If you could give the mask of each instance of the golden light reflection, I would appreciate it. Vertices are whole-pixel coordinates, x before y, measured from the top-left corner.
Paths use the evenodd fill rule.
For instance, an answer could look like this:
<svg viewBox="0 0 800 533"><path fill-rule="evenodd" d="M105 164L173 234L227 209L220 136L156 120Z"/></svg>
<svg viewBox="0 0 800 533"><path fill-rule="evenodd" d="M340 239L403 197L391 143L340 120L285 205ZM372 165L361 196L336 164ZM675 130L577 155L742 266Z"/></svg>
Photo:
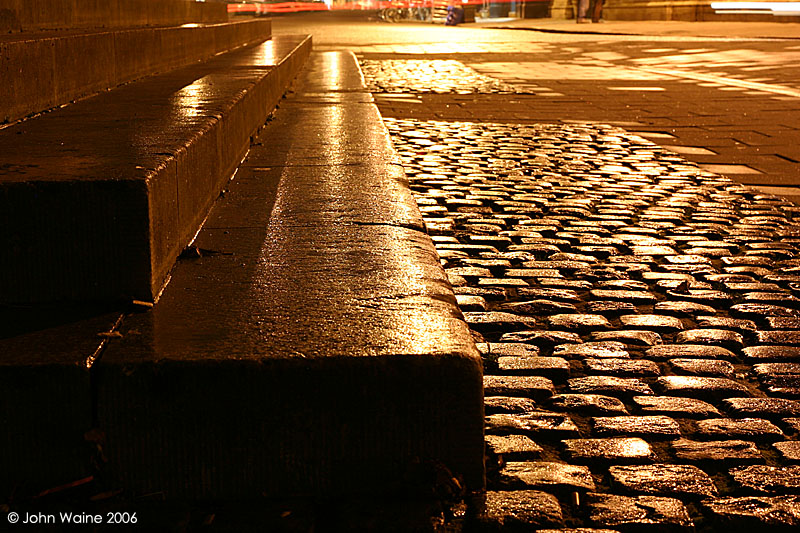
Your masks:
<svg viewBox="0 0 800 533"><path fill-rule="evenodd" d="M627 457L635 457L648 456L650 453L650 446L646 441L636 438L630 438L628 439L620 439L620 445L621 449L619 451L620 455Z"/></svg>
<svg viewBox="0 0 800 533"><path fill-rule="evenodd" d="M266 238L259 253L259 264L254 281L258 292L269 293L271 299L254 303L254 309L267 304L259 313L278 314L297 324L307 324L308 336L295 341L294 349L305 354L314 346L325 345L331 354L352 350L355 345L362 355L463 353L464 345L470 338L463 323L457 317L457 308L432 245L407 226L422 223L416 205L402 179L402 168L386 163L386 157L368 158L374 167L365 170L363 153L393 154L382 122L363 119L364 108L361 104L323 106L307 117L297 119L313 121L315 150L309 154L308 142L290 146L287 161L313 160L326 168L324 174L287 166L278 188ZM355 58L334 52L321 54L324 62L319 71L326 89L353 85L341 63Z"/></svg>
<svg viewBox="0 0 800 533"><path fill-rule="evenodd" d="M203 116L207 110L207 104L212 89L212 85L207 77L203 77L177 91L172 100L175 106L174 110L178 119L185 118L191 118Z"/></svg>
<svg viewBox="0 0 800 533"><path fill-rule="evenodd" d="M277 62L274 44L273 40L268 40L254 48L253 54L254 53L253 57L257 62L257 66L274 66Z"/></svg>

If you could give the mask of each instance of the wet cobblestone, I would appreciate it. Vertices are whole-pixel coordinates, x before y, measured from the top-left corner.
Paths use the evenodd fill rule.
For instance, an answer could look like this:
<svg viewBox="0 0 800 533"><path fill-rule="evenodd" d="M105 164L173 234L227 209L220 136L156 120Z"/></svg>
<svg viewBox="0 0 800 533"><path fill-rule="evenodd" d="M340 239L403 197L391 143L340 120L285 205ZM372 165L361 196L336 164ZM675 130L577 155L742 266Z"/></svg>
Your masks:
<svg viewBox="0 0 800 533"><path fill-rule="evenodd" d="M445 94L449 93L462 94L504 94L520 92L512 86L487 76L480 74L473 69L456 60L385 59L381 60L361 59L360 63L369 91L383 93L432 93ZM428 146L436 144L432 142Z"/></svg>
<svg viewBox="0 0 800 533"><path fill-rule="evenodd" d="M551 494L559 502L562 521L548 527L609 528L619 531L712 531L751 524L788 527L798 521L795 465L800 464L798 400L800 393L800 289L798 233L800 209L703 170L625 131L601 125L532 125L432 122L392 119L386 121L445 268L454 281L458 302L479 337L485 366L489 489L497 506L485 528L503 529L501 517L517 508L515 492ZM541 528L544 524L531 517L527 525Z"/></svg>
<svg viewBox="0 0 800 533"><path fill-rule="evenodd" d="M684 504L679 499L650 496L644 496L632 497L609 494L602 494L594 493L588 495L589 520L596 525L620 528L625 531L634 530L660 531L664 532L689 530L694 525Z"/></svg>

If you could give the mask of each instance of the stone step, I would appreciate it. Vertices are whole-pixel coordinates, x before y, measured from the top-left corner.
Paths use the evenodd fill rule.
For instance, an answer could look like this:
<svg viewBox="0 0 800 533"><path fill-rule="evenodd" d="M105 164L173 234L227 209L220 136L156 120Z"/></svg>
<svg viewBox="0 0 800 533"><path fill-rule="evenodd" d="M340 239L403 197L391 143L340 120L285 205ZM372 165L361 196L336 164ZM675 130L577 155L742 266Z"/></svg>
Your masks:
<svg viewBox="0 0 800 533"><path fill-rule="evenodd" d="M0 35L0 79L5 80L0 86L0 123L14 121L141 78L207 60L219 54L244 46L264 41L271 37L271 22L265 19L211 24L190 24L181 26L78 30Z"/></svg>
<svg viewBox="0 0 800 533"><path fill-rule="evenodd" d="M83 28L149 26L165 26L192 23L218 23L227 21L227 9L224 3L198 2L187 0L104 0L100 3L96 0L0 0L0 33L24 31Z"/></svg>
<svg viewBox="0 0 800 533"><path fill-rule="evenodd" d="M151 311L127 317L95 367L99 427L104 431L110 470L130 494L162 494L168 499L250 499L301 496L320 498L382 497L400 493L431 498L462 486L479 490L483 485L482 371L479 357L436 254L372 98L365 89L354 55L343 52L315 53L294 94L286 99L255 143L225 195L217 201L197 239L200 257L180 260L160 300Z"/></svg>
<svg viewBox="0 0 800 533"><path fill-rule="evenodd" d="M0 241L0 302L89 301L127 299L154 300L160 292L179 253L195 235L212 204L248 150L250 138L263 123L309 55L311 37L283 35L267 42L215 57L208 61L141 80L0 130L0 223L5 229Z"/></svg>

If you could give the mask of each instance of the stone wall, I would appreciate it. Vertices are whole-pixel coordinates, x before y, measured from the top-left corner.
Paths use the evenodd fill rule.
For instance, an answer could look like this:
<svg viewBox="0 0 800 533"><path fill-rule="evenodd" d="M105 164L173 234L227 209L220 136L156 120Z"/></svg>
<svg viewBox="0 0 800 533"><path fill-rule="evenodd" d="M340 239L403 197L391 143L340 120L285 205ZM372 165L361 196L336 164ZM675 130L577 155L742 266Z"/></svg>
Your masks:
<svg viewBox="0 0 800 533"><path fill-rule="evenodd" d="M99 28L177 25L187 23L216 23L228 21L226 4L199 2L185 0L0 0L0 32L11 32L79 28Z"/></svg>

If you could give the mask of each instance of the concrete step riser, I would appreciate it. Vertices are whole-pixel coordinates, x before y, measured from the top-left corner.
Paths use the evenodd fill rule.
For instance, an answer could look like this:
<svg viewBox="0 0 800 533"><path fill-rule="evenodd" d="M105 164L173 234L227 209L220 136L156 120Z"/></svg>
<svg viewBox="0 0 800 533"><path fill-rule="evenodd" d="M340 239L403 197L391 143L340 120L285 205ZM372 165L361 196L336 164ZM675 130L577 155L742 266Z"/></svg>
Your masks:
<svg viewBox="0 0 800 533"><path fill-rule="evenodd" d="M225 3L211 3L175 0L171 1L151 0L0 0L0 32L48 30L55 29L109 27L154 26L177 25L187 23L218 23L227 21L227 10Z"/></svg>
<svg viewBox="0 0 800 533"><path fill-rule="evenodd" d="M0 41L0 79L11 81L0 85L0 122L13 121L146 76L185 66L242 46L269 39L271 35L271 23L267 19L194 27L146 28L29 38L16 37Z"/></svg>
<svg viewBox="0 0 800 533"><path fill-rule="evenodd" d="M481 487L480 455L472 452L482 449L480 414L482 381L474 361L438 359L423 356L387 362L384 358L354 357L310 362L303 360L168 362L131 367L116 361L98 368L100 424L108 438L109 473L131 494L162 493L167 499L234 500L293 497L340 497L411 494L429 489L431 471L445 467L458 474L468 473L469 487Z"/></svg>

